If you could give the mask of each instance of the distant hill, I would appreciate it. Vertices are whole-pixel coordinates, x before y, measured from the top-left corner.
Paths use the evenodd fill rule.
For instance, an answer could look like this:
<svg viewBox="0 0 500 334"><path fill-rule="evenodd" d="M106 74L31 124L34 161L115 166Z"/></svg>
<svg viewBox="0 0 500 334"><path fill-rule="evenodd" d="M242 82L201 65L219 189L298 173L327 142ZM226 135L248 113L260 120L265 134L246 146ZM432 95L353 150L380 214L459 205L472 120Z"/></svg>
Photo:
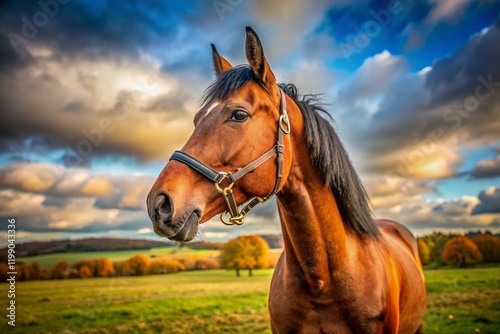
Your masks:
<svg viewBox="0 0 500 334"><path fill-rule="evenodd" d="M16 244L16 257L31 256L55 253L82 252L126 250L145 249L149 249L157 247L175 247L177 243L142 239L103 238L87 238L89 239L71 240L43 241L28 242L20 244ZM5 248L0 250L1 254L7 254L6 249Z"/></svg>

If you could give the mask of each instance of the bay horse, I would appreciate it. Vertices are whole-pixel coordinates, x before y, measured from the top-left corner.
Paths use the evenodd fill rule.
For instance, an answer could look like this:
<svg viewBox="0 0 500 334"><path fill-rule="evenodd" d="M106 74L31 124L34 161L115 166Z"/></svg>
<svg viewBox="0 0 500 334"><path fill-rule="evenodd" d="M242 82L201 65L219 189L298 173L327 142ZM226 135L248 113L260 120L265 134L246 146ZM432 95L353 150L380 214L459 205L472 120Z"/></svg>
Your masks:
<svg viewBox="0 0 500 334"><path fill-rule="evenodd" d="M422 333L426 301L424 278L415 239L407 228L391 220L373 220L367 194L324 108L314 95L300 96L293 84L278 84L265 57L260 39L252 28L247 26L245 48L249 65L233 66L219 54L212 43L213 64L217 80L205 92L202 107L194 117L195 130L182 149L174 153L147 196L148 212L158 235L180 242L192 240L197 235L198 226L219 213L225 224L242 224L245 214L256 205L276 195L284 243L284 250L275 268L270 289L269 306L272 333Z"/></svg>

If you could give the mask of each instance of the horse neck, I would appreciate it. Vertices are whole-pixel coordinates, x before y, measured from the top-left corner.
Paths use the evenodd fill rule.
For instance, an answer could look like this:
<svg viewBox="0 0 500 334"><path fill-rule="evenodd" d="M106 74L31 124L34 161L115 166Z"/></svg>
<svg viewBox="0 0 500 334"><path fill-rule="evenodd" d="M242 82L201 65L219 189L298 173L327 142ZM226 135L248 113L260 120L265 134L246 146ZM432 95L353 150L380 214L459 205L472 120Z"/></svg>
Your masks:
<svg viewBox="0 0 500 334"><path fill-rule="evenodd" d="M293 133L291 138L293 155L290 173L277 199L284 240L286 266L293 276L305 279L310 290L314 294L328 290L332 283L333 273L346 267L347 255L347 234L333 194L329 186L325 185L312 163L307 145L303 135L303 130ZM300 119L291 119L293 128L296 123L298 129L302 129Z"/></svg>

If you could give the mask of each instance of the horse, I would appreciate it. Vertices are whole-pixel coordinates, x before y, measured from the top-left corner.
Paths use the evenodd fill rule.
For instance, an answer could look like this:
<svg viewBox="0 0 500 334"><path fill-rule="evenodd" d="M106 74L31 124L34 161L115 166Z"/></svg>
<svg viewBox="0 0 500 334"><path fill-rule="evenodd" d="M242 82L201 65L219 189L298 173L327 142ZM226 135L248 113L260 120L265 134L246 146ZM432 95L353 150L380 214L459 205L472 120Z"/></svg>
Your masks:
<svg viewBox="0 0 500 334"><path fill-rule="evenodd" d="M201 108L194 117L194 131L181 150L175 152L158 177L147 197L148 212L156 234L180 242L191 241L197 234L198 226L220 213L224 224L241 225L246 214L256 205L276 196L283 237L284 249L273 273L268 303L272 333L422 333L426 302L426 292L422 267L415 238L408 229L394 221L373 219L367 194L333 126L328 114L316 95L301 95L294 84L278 84L267 60L259 37L252 28L246 27L245 51L248 65L233 66L212 46L213 64L216 80L205 92Z"/></svg>

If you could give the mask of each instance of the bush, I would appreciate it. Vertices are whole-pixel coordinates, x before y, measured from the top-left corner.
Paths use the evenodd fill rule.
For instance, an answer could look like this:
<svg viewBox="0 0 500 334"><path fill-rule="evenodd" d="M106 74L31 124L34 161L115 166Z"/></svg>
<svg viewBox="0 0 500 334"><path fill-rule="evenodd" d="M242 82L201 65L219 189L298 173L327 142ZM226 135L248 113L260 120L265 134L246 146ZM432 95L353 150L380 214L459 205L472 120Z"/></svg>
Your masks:
<svg viewBox="0 0 500 334"><path fill-rule="evenodd" d="M135 255L135 256L129 259L125 262L125 268L128 275L137 276L147 275L150 262L150 258L144 255Z"/></svg>
<svg viewBox="0 0 500 334"><path fill-rule="evenodd" d="M113 263L114 272L115 276L124 276L128 275L128 266L126 265L126 261L119 261Z"/></svg>
<svg viewBox="0 0 500 334"><path fill-rule="evenodd" d="M41 279L41 268L38 262L33 262L31 263L30 272L30 276L32 280L37 280Z"/></svg>
<svg viewBox="0 0 500 334"><path fill-rule="evenodd" d="M198 259L195 264L195 269L200 270L207 270L218 269L220 268L220 264L218 260L213 258L204 258L202 259Z"/></svg>
<svg viewBox="0 0 500 334"><path fill-rule="evenodd" d="M27 281L31 279L31 272L30 268L31 266L29 264L19 263L17 264L16 265L16 272L17 272L16 276L16 280L21 281Z"/></svg>
<svg viewBox="0 0 500 334"><path fill-rule="evenodd" d="M92 273L94 271L92 270L93 266L92 261L86 260L82 260L73 264L72 268L76 269L78 272L80 268L85 266L86 267L90 269Z"/></svg>
<svg viewBox="0 0 500 334"><path fill-rule="evenodd" d="M183 265L177 261L170 259L163 259L159 258L154 260L150 262L149 269L149 274L163 274L174 273L176 272L185 270L185 269L184 265Z"/></svg>
<svg viewBox="0 0 500 334"><path fill-rule="evenodd" d="M176 260L182 264L185 268L185 270L192 270L196 269L196 259L193 255L189 254L185 255L184 255L181 257L176 258Z"/></svg>
<svg viewBox="0 0 500 334"><path fill-rule="evenodd" d="M80 278L80 275L78 270L74 269L70 269L69 273L68 274L68 278Z"/></svg>
<svg viewBox="0 0 500 334"><path fill-rule="evenodd" d="M59 261L54 267L52 271L52 278L57 279L64 279L66 278L68 273L69 265L66 261Z"/></svg>
<svg viewBox="0 0 500 334"><path fill-rule="evenodd" d="M113 277L115 272L113 264L108 258L100 258L102 259L94 260L92 261L93 269L93 277Z"/></svg>
<svg viewBox="0 0 500 334"><path fill-rule="evenodd" d="M0 282L6 282L7 278L9 278L9 276L7 274L9 271L8 265L6 263L0 262Z"/></svg>
<svg viewBox="0 0 500 334"><path fill-rule="evenodd" d="M53 279L53 268L51 267L47 267L49 268L42 268L40 274L40 279L44 280L48 280Z"/></svg>
<svg viewBox="0 0 500 334"><path fill-rule="evenodd" d="M78 270L78 276L81 278L91 278L92 276L92 269L87 266L80 266Z"/></svg>

